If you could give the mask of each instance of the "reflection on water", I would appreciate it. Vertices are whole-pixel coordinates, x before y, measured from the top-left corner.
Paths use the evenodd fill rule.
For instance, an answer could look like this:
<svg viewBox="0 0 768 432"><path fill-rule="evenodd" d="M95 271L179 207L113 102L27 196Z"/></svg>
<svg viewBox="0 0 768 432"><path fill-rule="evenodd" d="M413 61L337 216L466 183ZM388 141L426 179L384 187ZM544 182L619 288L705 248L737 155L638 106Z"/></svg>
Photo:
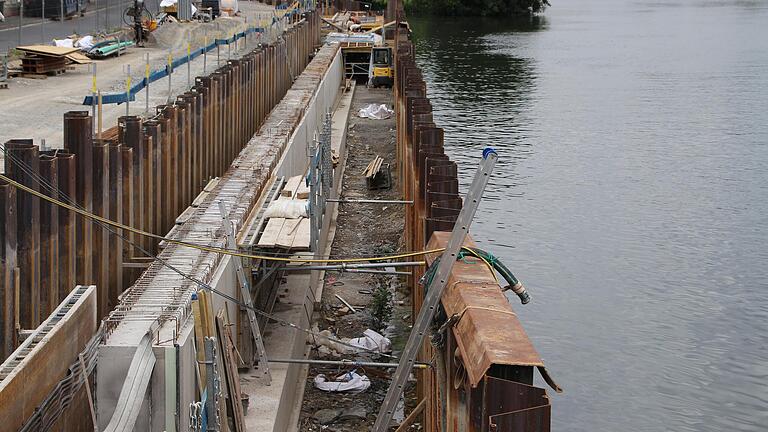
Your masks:
<svg viewBox="0 0 768 432"><path fill-rule="evenodd" d="M472 230L482 246L499 255L532 291L533 303L515 308L550 369L566 393L554 396L554 431L768 431L768 106L768 5L762 1L579 1L558 2L537 20L411 19L419 61L427 80L437 123L446 128L446 150L461 164L463 188L469 183L484 144L499 147L501 158Z"/></svg>

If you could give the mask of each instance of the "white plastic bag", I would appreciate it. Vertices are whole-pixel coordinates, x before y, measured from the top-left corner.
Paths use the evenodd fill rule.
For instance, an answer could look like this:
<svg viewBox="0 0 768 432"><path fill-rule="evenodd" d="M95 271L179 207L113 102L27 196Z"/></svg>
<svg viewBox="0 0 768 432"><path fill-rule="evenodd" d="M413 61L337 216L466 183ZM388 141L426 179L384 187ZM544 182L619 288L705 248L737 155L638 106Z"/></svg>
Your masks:
<svg viewBox="0 0 768 432"><path fill-rule="evenodd" d="M363 332L364 337L350 339L346 342L350 344L361 348L364 350L385 353L391 351L391 341L387 338L373 330L369 329ZM349 348L353 350L355 348Z"/></svg>
<svg viewBox="0 0 768 432"><path fill-rule="evenodd" d="M337 377L334 381L328 381L326 375L322 374L317 375L314 379L314 386L320 390L330 392L348 392L354 394L362 392L369 388L371 384L369 378L365 375L359 375L354 371L352 371Z"/></svg>
<svg viewBox="0 0 768 432"><path fill-rule="evenodd" d="M89 35L86 35L75 42L74 46L80 48L81 51L89 51L94 45L94 40L93 36Z"/></svg>
<svg viewBox="0 0 768 432"><path fill-rule="evenodd" d="M385 104L369 104L359 110L358 115L359 117L373 119L377 120L390 118L395 111L389 109Z"/></svg>
<svg viewBox="0 0 768 432"><path fill-rule="evenodd" d="M68 38L66 39L59 40L55 39L53 40L55 45L55 46L60 47L73 48L73 39Z"/></svg>

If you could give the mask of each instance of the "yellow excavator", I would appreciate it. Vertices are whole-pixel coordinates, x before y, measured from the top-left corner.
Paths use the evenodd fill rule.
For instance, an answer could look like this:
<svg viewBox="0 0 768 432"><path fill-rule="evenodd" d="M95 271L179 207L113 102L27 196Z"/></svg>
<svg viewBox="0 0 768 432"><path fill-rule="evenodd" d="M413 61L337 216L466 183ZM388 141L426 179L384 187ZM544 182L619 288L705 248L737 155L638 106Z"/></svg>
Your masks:
<svg viewBox="0 0 768 432"><path fill-rule="evenodd" d="M394 80L394 74L392 50L391 47L373 47L371 54L371 71L370 76L371 82L370 84L374 87L392 87Z"/></svg>

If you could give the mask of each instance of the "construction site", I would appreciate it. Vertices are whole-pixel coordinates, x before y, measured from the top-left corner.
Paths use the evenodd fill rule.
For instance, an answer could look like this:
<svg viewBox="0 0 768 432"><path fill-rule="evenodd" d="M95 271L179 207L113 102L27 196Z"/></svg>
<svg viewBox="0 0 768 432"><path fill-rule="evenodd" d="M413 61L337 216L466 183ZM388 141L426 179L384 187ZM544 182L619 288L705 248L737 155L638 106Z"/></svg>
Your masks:
<svg viewBox="0 0 768 432"><path fill-rule="evenodd" d="M457 163L445 152L443 128L434 122L427 86L416 60L408 23L400 2L390 1L383 12L370 11L370 4L353 1L304 1L287 3L173 1L173 8L145 10L144 2L134 2L126 24L112 34L78 35L66 43L19 45L5 58L0 75L0 141L3 157L0 178L0 431L310 431L549 432L552 407L547 389L535 385L534 378L561 393L514 311L535 298L500 260L472 240L471 225L500 153L479 142L470 186L460 193Z"/></svg>

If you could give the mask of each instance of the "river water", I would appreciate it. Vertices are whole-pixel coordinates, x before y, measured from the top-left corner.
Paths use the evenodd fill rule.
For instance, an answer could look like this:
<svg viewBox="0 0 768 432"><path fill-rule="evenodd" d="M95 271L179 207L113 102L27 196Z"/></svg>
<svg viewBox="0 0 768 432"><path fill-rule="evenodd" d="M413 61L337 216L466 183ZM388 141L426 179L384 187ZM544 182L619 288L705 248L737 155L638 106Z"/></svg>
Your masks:
<svg viewBox="0 0 768 432"><path fill-rule="evenodd" d="M530 289L534 302L523 307L515 300L514 307L556 381L566 390L560 395L550 391L553 403L553 431L767 431L768 419L768 1L644 1L552 0L553 6L536 19L411 19L419 62L427 80L437 123L445 129L447 151L460 164L463 188L469 183L484 145L497 146L501 157L472 230L480 245L498 255Z"/></svg>

